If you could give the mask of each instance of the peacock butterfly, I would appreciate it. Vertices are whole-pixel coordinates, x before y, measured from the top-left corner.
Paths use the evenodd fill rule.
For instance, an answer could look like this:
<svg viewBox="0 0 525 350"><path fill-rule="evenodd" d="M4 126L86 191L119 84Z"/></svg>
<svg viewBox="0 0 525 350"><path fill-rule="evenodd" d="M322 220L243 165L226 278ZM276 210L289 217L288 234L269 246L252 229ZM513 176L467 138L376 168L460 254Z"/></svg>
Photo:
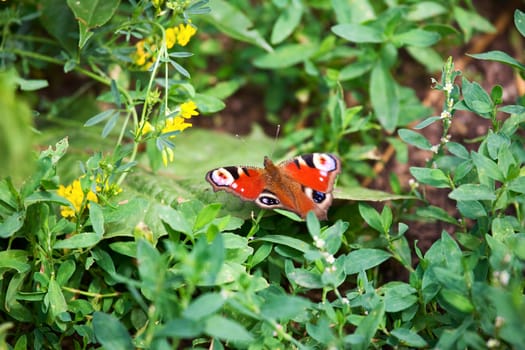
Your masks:
<svg viewBox="0 0 525 350"><path fill-rule="evenodd" d="M214 191L225 190L247 201L253 201L260 207L266 209L284 209L295 213L304 219L309 211L313 211L319 219L326 219L328 210L333 200L332 192L335 179L342 169L339 158L332 154L326 153L313 153L299 156L276 165L268 157L264 157L264 168L237 166L230 166L213 169L207 173L206 179L212 186Z"/></svg>

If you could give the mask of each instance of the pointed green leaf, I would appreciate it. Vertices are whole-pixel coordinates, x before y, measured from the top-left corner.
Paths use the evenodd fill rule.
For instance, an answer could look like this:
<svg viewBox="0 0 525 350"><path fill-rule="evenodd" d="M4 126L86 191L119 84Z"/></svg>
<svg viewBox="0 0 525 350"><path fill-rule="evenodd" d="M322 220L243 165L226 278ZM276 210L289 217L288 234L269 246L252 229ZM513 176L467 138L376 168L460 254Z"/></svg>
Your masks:
<svg viewBox="0 0 525 350"><path fill-rule="evenodd" d="M346 23L336 25L331 28L332 32L338 36L349 41L357 43L380 43L384 41L384 37L382 32L380 30L373 27L359 24Z"/></svg>
<svg viewBox="0 0 525 350"><path fill-rule="evenodd" d="M371 74L369 91L372 105L377 118L383 127L389 132L393 132L397 126L399 117L399 112L400 108L399 101L399 93L397 84L392 77L390 73L380 61L372 70Z"/></svg>
<svg viewBox="0 0 525 350"><path fill-rule="evenodd" d="M101 312L95 312L93 315L93 331L97 340L105 349L122 350L127 350L135 348L131 337L126 328L115 316Z"/></svg>
<svg viewBox="0 0 525 350"><path fill-rule="evenodd" d="M362 248L351 252L346 256L345 261L345 273L349 275L352 274L356 274L362 271L365 271L369 269L379 265L390 258L391 254L383 250L366 248Z"/></svg>
<svg viewBox="0 0 525 350"><path fill-rule="evenodd" d="M223 340L235 342L249 342L253 341L253 337L242 325L237 322L218 315L213 315L205 321L205 332L209 335L216 337Z"/></svg>

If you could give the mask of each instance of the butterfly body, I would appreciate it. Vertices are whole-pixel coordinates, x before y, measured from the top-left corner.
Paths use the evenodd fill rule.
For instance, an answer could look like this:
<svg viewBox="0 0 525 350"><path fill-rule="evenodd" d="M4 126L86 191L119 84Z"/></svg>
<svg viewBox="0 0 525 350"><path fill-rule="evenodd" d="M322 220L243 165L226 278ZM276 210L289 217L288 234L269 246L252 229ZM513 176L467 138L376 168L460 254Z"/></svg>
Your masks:
<svg viewBox="0 0 525 350"><path fill-rule="evenodd" d="M336 177L340 172L340 160L334 155L326 153L314 153L299 156L279 164L275 164L266 156L264 160L264 168L231 166L214 169L207 173L206 179L212 186L215 191L224 190L233 194L244 200L253 201L262 208L271 209L279 208L291 211L304 218L309 211L314 211L318 218L325 219L333 198L332 194L333 186Z"/></svg>

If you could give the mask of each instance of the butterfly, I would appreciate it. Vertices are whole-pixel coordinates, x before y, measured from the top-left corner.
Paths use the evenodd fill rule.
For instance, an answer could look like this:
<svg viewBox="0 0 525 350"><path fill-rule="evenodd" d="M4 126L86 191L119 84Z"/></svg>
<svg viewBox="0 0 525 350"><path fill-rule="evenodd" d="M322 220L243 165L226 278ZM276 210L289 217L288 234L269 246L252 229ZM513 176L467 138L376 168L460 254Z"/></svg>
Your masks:
<svg viewBox="0 0 525 350"><path fill-rule="evenodd" d="M299 156L275 165L268 157L264 157L264 168L237 166L228 166L214 169L209 171L206 176L206 180L211 184L215 192L222 190L229 192L246 201L252 201L260 207L266 209L284 209L295 213L304 219L309 211L313 211L319 219L327 219L327 212L333 200L332 192L335 179L341 171L341 162L335 155L327 153L313 153Z"/></svg>

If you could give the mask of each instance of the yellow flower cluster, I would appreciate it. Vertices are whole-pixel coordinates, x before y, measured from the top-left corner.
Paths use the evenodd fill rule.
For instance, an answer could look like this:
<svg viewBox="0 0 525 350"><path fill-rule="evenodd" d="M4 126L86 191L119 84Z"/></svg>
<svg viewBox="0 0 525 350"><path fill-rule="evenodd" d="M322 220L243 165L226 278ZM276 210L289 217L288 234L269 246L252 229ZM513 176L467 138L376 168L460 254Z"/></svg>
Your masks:
<svg viewBox="0 0 525 350"><path fill-rule="evenodd" d="M165 34L165 43L167 48L170 49L176 44L182 46L186 46L192 37L196 34L197 30L195 27L190 24L181 24L176 27L166 29ZM135 51L132 55L133 61L137 66L141 66L146 70L150 68L155 59L155 52L157 47L150 38L138 41L135 45Z"/></svg>
<svg viewBox="0 0 525 350"><path fill-rule="evenodd" d="M95 193L90 190L87 194L83 193L79 178L71 184L67 186L59 185L57 192L57 194L63 197L73 204L74 209L68 206L61 206L61 213L62 217L67 218L73 218L79 213L83 210L82 204L87 195L87 201L98 202L98 198ZM87 206L89 207L89 203Z"/></svg>
<svg viewBox="0 0 525 350"><path fill-rule="evenodd" d="M153 51L155 51L156 47L155 45L151 45L145 40L141 40L135 44L135 51L132 56L134 63L138 66L142 66L144 70L148 70L154 62L154 58Z"/></svg>
<svg viewBox="0 0 525 350"><path fill-rule="evenodd" d="M180 104L180 112L174 117L170 117L165 120L161 130L160 134L164 134L174 132L181 132L193 125L185 120L198 115L199 115L196 104L193 100ZM162 148L162 157L165 167L168 163L173 161L173 150L169 148ZM142 127L141 131L142 135L149 133L155 130L155 128L150 122L146 121ZM172 138L176 136L174 135L169 137Z"/></svg>
<svg viewBox="0 0 525 350"><path fill-rule="evenodd" d="M180 24L179 26L166 29L166 45L168 49L173 47L175 43L181 46L186 46L190 40L192 36L196 35L197 29L190 24Z"/></svg>

